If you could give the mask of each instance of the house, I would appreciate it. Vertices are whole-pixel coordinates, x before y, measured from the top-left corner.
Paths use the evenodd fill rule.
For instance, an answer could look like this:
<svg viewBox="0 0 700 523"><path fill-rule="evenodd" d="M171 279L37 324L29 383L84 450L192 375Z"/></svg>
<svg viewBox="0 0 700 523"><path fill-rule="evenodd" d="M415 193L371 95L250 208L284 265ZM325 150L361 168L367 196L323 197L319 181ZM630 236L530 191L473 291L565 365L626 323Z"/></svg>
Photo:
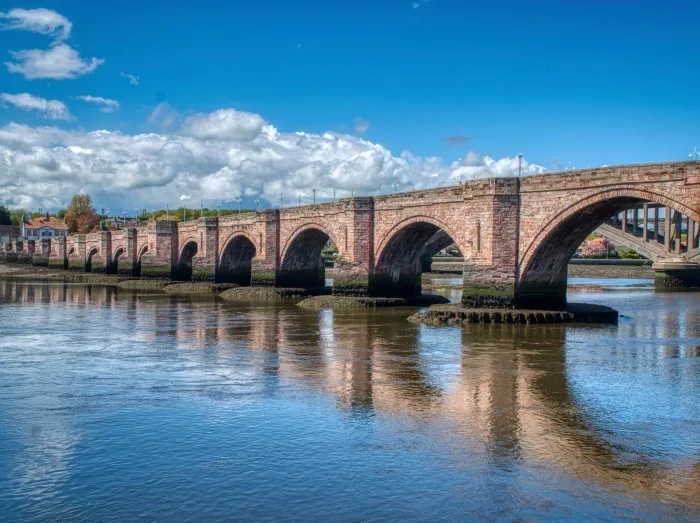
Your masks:
<svg viewBox="0 0 700 523"><path fill-rule="evenodd" d="M44 238L50 238L63 236L67 236L68 232L68 228L65 222L55 217L50 217L47 213L44 217L27 220L23 220L22 225L22 234L25 240L36 240Z"/></svg>
<svg viewBox="0 0 700 523"><path fill-rule="evenodd" d="M20 226L6 225L0 225L0 244L22 240L22 232Z"/></svg>

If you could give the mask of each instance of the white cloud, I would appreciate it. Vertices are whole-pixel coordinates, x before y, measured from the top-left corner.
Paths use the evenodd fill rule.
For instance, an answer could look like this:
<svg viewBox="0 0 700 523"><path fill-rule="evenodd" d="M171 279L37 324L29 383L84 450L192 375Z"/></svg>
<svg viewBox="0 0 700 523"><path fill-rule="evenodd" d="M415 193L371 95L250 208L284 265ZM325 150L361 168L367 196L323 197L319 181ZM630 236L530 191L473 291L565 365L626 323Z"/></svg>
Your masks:
<svg viewBox="0 0 700 523"><path fill-rule="evenodd" d="M53 10L43 8L31 9L14 8L5 13L0 12L0 19L10 20L6 23L0 23L0 28L4 30L25 30L50 36L58 40L64 40L69 38L72 28L72 24L67 18Z"/></svg>
<svg viewBox="0 0 700 523"><path fill-rule="evenodd" d="M36 49L16 51L9 51L15 62L4 62L9 72L22 74L26 79L73 79L92 72L106 60L93 57L88 60L82 59L76 50L64 43L58 43L46 50Z"/></svg>
<svg viewBox="0 0 700 523"><path fill-rule="evenodd" d="M262 132L265 121L261 116L254 113L244 112L233 109L221 109L211 113L194 115L186 119L181 130L184 135L190 136L201 139L228 140L236 140L247 141L252 140Z"/></svg>
<svg viewBox="0 0 700 523"><path fill-rule="evenodd" d="M217 201L244 197L251 203L256 197L276 204L282 192L286 202L294 203L299 192L308 201L315 186L319 200L332 198L334 187L340 197L349 196L352 190L359 195L391 192L394 181L406 191L414 184L418 189L450 184L476 177L513 175L517 173L517 157L497 159L470 153L461 161L446 163L437 157L419 157L405 151L396 157L383 146L351 135L331 133L280 132L258 115L224 109L210 114L200 114L189 119L178 133L154 133L131 135L105 130L90 132L61 130L55 127L34 127L13 123L0 128L0 196L12 204L30 207L57 207L65 205L72 195L81 190L93 195L98 205L107 207L119 205L128 195L129 207L173 205L185 197L212 206ZM543 172L543 168L523 161L523 174Z"/></svg>
<svg viewBox="0 0 700 523"><path fill-rule="evenodd" d="M94 103L100 106L100 111L107 113L113 112L119 109L120 105L118 101L111 99L100 97L88 95L83 95L81 96L77 96L76 98L89 103Z"/></svg>
<svg viewBox="0 0 700 523"><path fill-rule="evenodd" d="M121 76L128 79L131 85L135 85L135 86L139 84L139 77L133 75L128 73L121 72L120 75Z"/></svg>
<svg viewBox="0 0 700 523"><path fill-rule="evenodd" d="M73 119L66 106L63 102L56 100L49 100L34 96L28 93L8 94L10 93L0 93L0 100L6 103L25 111L38 111L43 113L44 118L54 120L69 120Z"/></svg>

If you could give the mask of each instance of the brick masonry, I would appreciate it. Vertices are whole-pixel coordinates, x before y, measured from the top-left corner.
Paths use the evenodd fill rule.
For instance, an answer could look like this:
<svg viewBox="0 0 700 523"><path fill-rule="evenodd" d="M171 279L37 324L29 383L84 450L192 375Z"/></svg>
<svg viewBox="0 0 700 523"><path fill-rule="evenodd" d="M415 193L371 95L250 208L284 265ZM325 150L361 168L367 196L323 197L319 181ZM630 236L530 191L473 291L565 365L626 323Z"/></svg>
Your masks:
<svg viewBox="0 0 700 523"><path fill-rule="evenodd" d="M167 221L148 222L132 229L72 236L39 242L32 246L23 241L3 245L0 260L23 261L75 270L100 271L146 277L238 282L243 285L314 286L323 284L322 248L330 238L338 248L333 292L346 295L408 296L420 292L421 257L429 255L425 248L438 248L444 241L428 241L442 230L456 243L465 258L463 276L465 304L482 307L540 306L549 308L565 304L567 262L585 237L613 213L641 202L653 202L674 208L700 224L700 163L673 163L618 166L526 177L481 179L457 186L374 197L351 198L323 204L247 212L220 218L204 218L183 223Z"/></svg>

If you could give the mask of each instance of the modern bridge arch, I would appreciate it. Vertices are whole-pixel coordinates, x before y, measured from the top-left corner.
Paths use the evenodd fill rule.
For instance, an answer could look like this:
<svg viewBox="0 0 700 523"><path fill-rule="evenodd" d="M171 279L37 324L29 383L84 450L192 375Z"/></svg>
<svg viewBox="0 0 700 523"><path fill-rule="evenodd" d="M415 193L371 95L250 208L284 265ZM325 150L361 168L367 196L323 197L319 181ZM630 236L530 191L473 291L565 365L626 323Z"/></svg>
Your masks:
<svg viewBox="0 0 700 523"><path fill-rule="evenodd" d="M421 258L431 257L442 249L455 242L455 236L447 225L427 216L418 216L404 220L396 225L385 235L378 247L370 291L372 295L380 296L401 297L421 295L421 275L422 269ZM458 245L460 253L465 251Z"/></svg>
<svg viewBox="0 0 700 523"><path fill-rule="evenodd" d="M178 258L177 266L174 279L184 281L189 281L192 279L193 267L193 258L198 252L198 245L196 241L190 238L184 241L179 253Z"/></svg>
<svg viewBox="0 0 700 523"><path fill-rule="evenodd" d="M238 231L229 236L219 254L219 263L216 272L216 281L248 286L251 284L252 272L252 262L256 255L257 251L254 240L246 233L242 231Z"/></svg>
<svg viewBox="0 0 700 523"><path fill-rule="evenodd" d="M280 257L280 267L277 278L277 285L283 287L300 287L305 288L325 286L325 264L321 254L325 245L330 241L340 250L340 245L329 230L316 223L306 223L295 230L285 244Z"/></svg>
<svg viewBox="0 0 700 523"><path fill-rule="evenodd" d="M700 218L700 214L682 203L655 192L631 188L620 188L600 192L582 199L562 210L540 230L530 242L523 254L518 266L518 281L516 293L516 304L521 307L534 306L543 306L560 307L566 305L567 268L569 260L587 236L613 215L631 206L651 202L663 205L688 216L697 222Z"/></svg>

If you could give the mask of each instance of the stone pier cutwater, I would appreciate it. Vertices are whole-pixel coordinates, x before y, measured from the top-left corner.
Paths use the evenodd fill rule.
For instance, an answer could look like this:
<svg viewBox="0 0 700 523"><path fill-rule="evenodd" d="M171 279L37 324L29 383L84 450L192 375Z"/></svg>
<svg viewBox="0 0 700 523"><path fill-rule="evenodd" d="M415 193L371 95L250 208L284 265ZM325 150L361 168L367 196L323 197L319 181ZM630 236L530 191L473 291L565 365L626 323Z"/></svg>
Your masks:
<svg viewBox="0 0 700 523"><path fill-rule="evenodd" d="M566 308L567 263L584 239L595 229L629 240L639 236L640 249L654 256L657 286L663 288L700 287L700 164L689 162L617 166L515 178L494 178L474 180L462 185L373 197L356 197L315 205L251 211L218 218L203 218L181 223L164 220L145 222L132 229L3 244L0 259L70 270L187 281L213 281L240 285L314 288L324 285L324 263L320 252L330 240L339 249L335 264L333 294L348 296L411 297L421 293L421 274L430 264L430 257L454 241L463 256L463 305L480 308L532 308L554 310ZM644 209L643 218L636 211L630 226L629 209Z"/></svg>

